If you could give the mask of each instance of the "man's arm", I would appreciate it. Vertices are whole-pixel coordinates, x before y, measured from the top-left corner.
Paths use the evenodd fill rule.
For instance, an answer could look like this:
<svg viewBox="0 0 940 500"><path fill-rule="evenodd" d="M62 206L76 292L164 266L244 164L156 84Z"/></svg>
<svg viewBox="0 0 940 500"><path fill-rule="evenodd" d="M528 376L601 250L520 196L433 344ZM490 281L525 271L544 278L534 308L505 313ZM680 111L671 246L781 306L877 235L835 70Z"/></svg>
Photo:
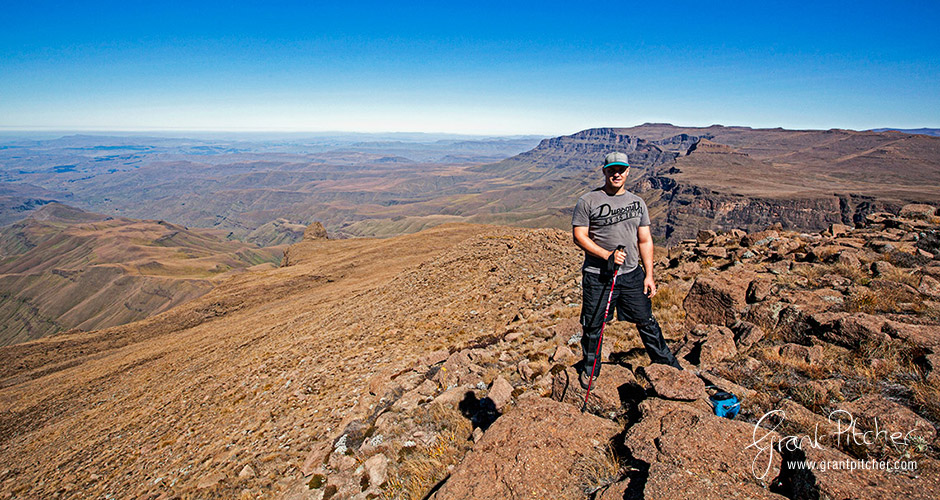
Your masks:
<svg viewBox="0 0 940 500"><path fill-rule="evenodd" d="M576 245L589 254L604 260L608 260L612 252L615 253L614 260L617 265L622 265L625 259L625 252L621 251L608 251L596 244L589 236L589 228L586 226L573 226L573 238Z"/></svg>
<svg viewBox="0 0 940 500"><path fill-rule="evenodd" d="M644 289L644 293L651 298L656 294L657 290L656 284L653 275L653 260L654 246L649 226L639 226L637 230L638 244L638 249L643 266L645 270Z"/></svg>

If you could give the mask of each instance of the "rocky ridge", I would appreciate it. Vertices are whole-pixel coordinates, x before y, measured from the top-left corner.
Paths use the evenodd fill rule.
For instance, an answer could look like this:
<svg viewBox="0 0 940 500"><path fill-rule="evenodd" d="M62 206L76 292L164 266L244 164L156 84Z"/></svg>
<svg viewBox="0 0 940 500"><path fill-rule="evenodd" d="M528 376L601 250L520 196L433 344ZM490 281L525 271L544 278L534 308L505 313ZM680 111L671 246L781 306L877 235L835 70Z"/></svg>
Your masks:
<svg viewBox="0 0 940 500"><path fill-rule="evenodd" d="M940 348L940 219L931 206L907 205L897 214L873 213L855 228L835 223L821 233L799 233L774 227L756 233L703 231L657 258L661 292L654 302L657 316L674 332L672 345L685 371L648 363L634 331L614 322L604 347L605 369L586 405L576 378L579 326L563 302L515 317L502 333L462 346L430 352L403 371L376 376L367 384L373 403L354 412L347 424L314 445L284 498L474 498L898 498L936 498L940 491L940 451L937 440ZM804 470L795 463L873 460L917 462L917 470ZM734 421L714 416L706 397L718 389L732 392L742 399L741 413ZM905 434L903 443L861 438L837 429L850 424L860 433L879 429ZM769 445L804 435L802 447Z"/></svg>

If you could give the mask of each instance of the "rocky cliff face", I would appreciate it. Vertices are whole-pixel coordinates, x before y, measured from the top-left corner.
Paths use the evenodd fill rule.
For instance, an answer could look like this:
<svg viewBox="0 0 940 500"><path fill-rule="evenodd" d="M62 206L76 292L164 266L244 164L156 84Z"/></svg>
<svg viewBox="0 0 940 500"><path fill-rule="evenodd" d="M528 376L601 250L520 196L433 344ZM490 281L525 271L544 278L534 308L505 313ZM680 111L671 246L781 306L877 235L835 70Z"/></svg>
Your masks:
<svg viewBox="0 0 940 500"><path fill-rule="evenodd" d="M603 179L598 169L606 152L617 150L629 153L632 167L627 188L644 196L651 209L654 235L671 244L692 236L701 228L755 230L777 222L785 228L818 231L833 223L857 224L872 212L885 211L896 213L903 204L913 202L940 203L936 193L940 186L940 139L902 134L842 131L791 131L780 129L761 130L738 127L679 128L668 125L646 125L629 129L599 128L542 141L535 149L503 161L476 169L482 172L498 173L518 182L537 182L562 184L589 179L599 185Z"/></svg>
<svg viewBox="0 0 940 500"><path fill-rule="evenodd" d="M646 140L636 136L620 133L617 129L600 128L587 130L568 136L564 136L543 140L536 148L498 163L477 167L476 171L494 173L498 172L511 179L519 181L550 180L576 176L587 176L598 172L604 156L611 151L621 151L629 153L631 165L638 171L648 172L661 165L674 163L676 157L684 153L697 141L698 137L681 134L660 140Z"/></svg>

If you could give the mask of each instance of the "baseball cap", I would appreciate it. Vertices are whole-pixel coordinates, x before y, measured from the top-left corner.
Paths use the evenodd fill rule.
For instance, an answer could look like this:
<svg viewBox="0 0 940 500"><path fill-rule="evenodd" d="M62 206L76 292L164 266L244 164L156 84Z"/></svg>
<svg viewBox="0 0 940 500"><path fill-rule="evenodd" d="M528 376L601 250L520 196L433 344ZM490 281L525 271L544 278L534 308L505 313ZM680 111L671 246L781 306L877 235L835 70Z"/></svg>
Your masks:
<svg viewBox="0 0 940 500"><path fill-rule="evenodd" d="M619 152L609 152L605 157L603 168L619 165L629 167L628 157L625 153Z"/></svg>

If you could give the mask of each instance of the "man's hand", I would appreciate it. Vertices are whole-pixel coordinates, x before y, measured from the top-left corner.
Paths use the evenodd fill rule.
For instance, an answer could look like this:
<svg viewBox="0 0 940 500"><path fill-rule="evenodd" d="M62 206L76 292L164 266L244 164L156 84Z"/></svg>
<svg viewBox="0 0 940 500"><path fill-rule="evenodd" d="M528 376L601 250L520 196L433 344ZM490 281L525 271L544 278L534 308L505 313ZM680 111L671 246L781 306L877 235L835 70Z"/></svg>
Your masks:
<svg viewBox="0 0 940 500"><path fill-rule="evenodd" d="M656 295L657 291L657 287L654 278L651 276L647 276L644 280L644 292L650 299Z"/></svg>
<svg viewBox="0 0 940 500"><path fill-rule="evenodd" d="M626 254L624 250L616 250L611 253L614 259L614 263L618 266L620 266L624 263Z"/></svg>

